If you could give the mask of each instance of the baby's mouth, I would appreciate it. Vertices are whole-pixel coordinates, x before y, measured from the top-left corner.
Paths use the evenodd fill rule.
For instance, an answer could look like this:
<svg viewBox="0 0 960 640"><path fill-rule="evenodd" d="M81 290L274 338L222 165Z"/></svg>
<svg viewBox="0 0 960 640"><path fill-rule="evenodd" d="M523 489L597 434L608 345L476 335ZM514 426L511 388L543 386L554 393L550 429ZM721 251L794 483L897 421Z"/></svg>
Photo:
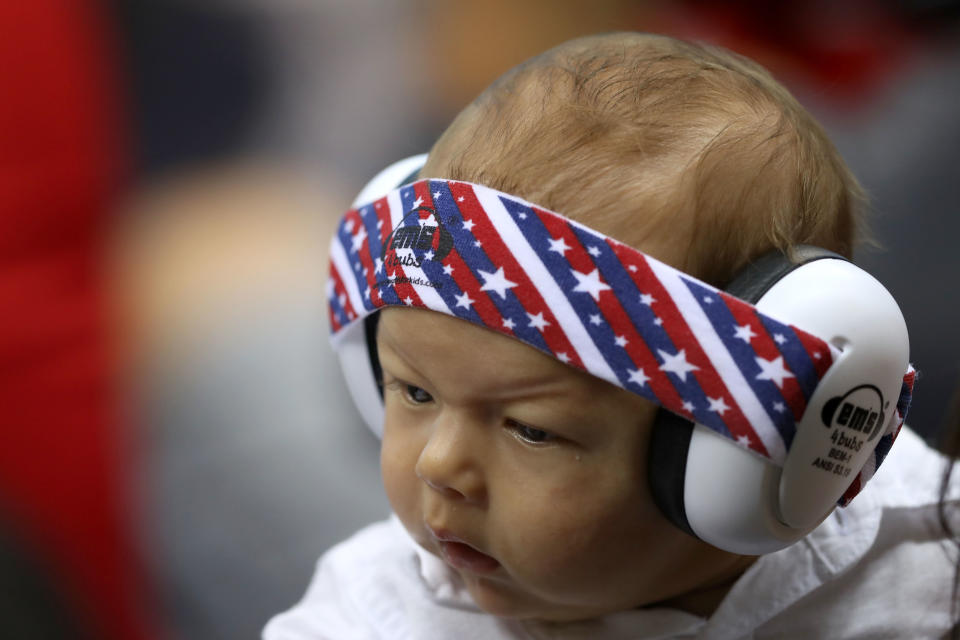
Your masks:
<svg viewBox="0 0 960 640"><path fill-rule="evenodd" d="M429 526L430 532L436 540L445 561L456 569L466 570L478 574L491 574L500 567L500 563L494 558L480 551L456 536L445 530L436 530Z"/></svg>
<svg viewBox="0 0 960 640"><path fill-rule="evenodd" d="M487 574L492 573L500 567L500 563L494 558L479 551L464 543L453 541L439 541L442 554L447 563L457 569L462 569L478 574Z"/></svg>

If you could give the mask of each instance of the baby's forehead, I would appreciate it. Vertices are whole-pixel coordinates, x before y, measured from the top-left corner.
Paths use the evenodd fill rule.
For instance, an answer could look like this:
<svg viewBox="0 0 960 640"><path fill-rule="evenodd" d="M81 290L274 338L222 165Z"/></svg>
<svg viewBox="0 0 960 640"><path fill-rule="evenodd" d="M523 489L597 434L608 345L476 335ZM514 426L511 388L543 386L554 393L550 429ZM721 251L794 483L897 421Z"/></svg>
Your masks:
<svg viewBox="0 0 960 640"><path fill-rule="evenodd" d="M381 362L388 374L406 383L424 387L446 405L486 413L523 409L523 415L548 421L578 419L591 429L595 438L633 437L638 434L630 435L637 427L651 422L658 406L644 398L577 369L516 339L439 312L410 308L390 307L379 312L377 339Z"/></svg>
<svg viewBox="0 0 960 640"><path fill-rule="evenodd" d="M560 360L516 339L456 317L429 310L405 308L387 308L379 312L378 343L382 358L394 358L440 384L447 381L467 381L472 390L478 392L494 392L505 398L511 395L548 396L560 393L588 396L609 390L621 391L612 385L566 364Z"/></svg>

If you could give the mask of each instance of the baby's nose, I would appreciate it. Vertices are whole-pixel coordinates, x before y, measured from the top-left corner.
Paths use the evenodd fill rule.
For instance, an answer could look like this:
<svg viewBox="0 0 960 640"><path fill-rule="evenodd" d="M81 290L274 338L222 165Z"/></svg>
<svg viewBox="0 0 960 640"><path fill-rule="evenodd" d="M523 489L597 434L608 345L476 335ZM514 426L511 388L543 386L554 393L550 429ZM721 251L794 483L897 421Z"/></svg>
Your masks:
<svg viewBox="0 0 960 640"><path fill-rule="evenodd" d="M480 504L486 500L486 486L484 474L483 445L476 439L485 437L483 431L475 425L469 425L441 415L437 420L430 438L422 450L415 468L416 475L432 489L450 499Z"/></svg>

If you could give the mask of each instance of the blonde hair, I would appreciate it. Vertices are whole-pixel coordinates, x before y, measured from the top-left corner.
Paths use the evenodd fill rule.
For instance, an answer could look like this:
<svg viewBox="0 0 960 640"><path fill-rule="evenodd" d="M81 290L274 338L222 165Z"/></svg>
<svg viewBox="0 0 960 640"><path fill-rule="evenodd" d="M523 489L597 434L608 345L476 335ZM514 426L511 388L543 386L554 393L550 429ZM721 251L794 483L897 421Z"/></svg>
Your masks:
<svg viewBox="0 0 960 640"><path fill-rule="evenodd" d="M721 287L749 260L773 248L786 252L799 243L814 244L850 256L860 216L861 189L821 127L771 75L756 63L728 51L649 34L619 33L575 39L539 55L505 74L466 108L436 143L420 176L477 182L527 199L577 220Z"/></svg>

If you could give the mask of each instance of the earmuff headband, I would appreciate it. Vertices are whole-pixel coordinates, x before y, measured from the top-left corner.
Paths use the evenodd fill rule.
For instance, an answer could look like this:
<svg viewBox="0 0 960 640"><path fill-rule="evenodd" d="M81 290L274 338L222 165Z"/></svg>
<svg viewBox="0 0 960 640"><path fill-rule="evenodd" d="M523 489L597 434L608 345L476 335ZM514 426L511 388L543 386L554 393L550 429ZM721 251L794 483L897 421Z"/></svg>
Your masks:
<svg viewBox="0 0 960 640"><path fill-rule="evenodd" d="M508 194L472 183L423 179L346 213L332 242L329 293L330 321L334 344L346 329L384 306L411 306L446 313L518 339L568 364L646 398L675 413L700 424L779 465L783 463L799 422L815 389L840 356L842 351L816 336L760 312L757 308L583 225ZM912 369L905 377L896 421L868 412L860 426L869 441L881 435L891 442L904 419L913 379ZM876 469L890 445L878 446L869 468Z"/></svg>

